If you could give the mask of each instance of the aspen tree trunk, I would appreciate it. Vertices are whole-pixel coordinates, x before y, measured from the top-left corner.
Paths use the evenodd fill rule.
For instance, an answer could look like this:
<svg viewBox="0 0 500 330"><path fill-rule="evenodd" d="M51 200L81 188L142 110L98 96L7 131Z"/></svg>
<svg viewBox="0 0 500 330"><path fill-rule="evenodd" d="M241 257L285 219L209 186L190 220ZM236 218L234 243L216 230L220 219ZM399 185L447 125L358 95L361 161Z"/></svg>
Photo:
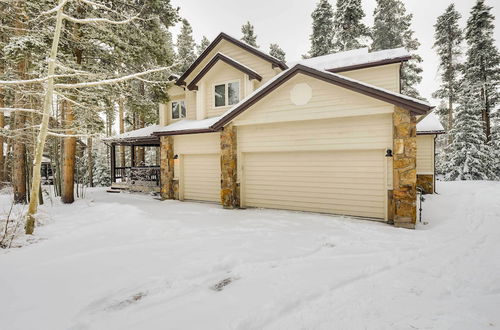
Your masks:
<svg viewBox="0 0 500 330"><path fill-rule="evenodd" d="M88 175L89 185L90 187L94 187L93 180L93 155L92 151L93 145L92 137L89 137L87 141L88 162Z"/></svg>
<svg viewBox="0 0 500 330"><path fill-rule="evenodd" d="M1 189L3 184L6 180L4 172L4 164L5 160L4 153L4 137L3 137L0 132L0 187ZM0 129L3 129L5 125L5 120L4 113L0 111ZM2 90L0 90L0 107L4 107L4 97L2 93Z"/></svg>
<svg viewBox="0 0 500 330"><path fill-rule="evenodd" d="M76 137L63 137L63 158L62 173L63 173L61 202L65 203L74 203L75 164L76 144ZM67 100L63 100L63 107L65 122L66 134L76 134L73 129L74 119L74 114L72 106Z"/></svg>
<svg viewBox="0 0 500 330"><path fill-rule="evenodd" d="M33 234L35 223L35 215L37 211L38 204L38 200L41 178L41 163L46 140L51 109L54 89L54 83L55 63L57 55L60 36L62 28L64 0L59 0L59 4L60 6L57 11L55 28L51 51L48 63L48 78L46 86L46 91L44 100L42 121L40 126L40 130L38 135L34 161L31 197L26 220L25 229L26 234Z"/></svg>
<svg viewBox="0 0 500 330"><path fill-rule="evenodd" d="M124 102L123 98L119 98L119 134L123 134L125 132L124 127ZM119 145L120 162L120 166L124 167L126 166L125 155L125 146L121 145L120 147Z"/></svg>

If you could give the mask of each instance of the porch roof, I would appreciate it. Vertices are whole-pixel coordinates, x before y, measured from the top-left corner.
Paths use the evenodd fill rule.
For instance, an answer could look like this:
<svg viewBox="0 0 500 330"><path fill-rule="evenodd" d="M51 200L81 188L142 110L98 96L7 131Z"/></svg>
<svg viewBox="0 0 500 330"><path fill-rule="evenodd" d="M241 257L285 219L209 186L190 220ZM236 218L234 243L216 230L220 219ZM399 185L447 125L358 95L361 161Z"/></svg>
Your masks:
<svg viewBox="0 0 500 330"><path fill-rule="evenodd" d="M146 127L131 131L125 133L101 139L106 143L117 145L131 145L154 146L159 146L160 142L158 136L151 135L153 132L158 131L161 126L159 125L154 125Z"/></svg>

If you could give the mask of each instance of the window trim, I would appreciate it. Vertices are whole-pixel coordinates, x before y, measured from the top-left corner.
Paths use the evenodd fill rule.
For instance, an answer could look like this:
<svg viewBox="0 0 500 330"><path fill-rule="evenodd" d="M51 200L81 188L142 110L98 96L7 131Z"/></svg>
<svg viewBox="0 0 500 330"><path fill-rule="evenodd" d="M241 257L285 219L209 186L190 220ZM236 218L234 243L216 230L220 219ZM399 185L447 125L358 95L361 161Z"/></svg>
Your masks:
<svg viewBox="0 0 500 330"><path fill-rule="evenodd" d="M212 84L212 107L218 109L234 106L242 100L242 86L241 79L232 79L234 80L229 80L221 82L217 82ZM216 106L215 101L215 87L219 85L225 85L225 105L221 106ZM229 83L233 83L237 82L239 87L238 90L238 102L234 104L228 104L229 100L228 89Z"/></svg>
<svg viewBox="0 0 500 330"><path fill-rule="evenodd" d="M169 116L171 121L177 120L184 119L187 117L187 110L186 103L185 99L179 99L177 100L172 100L168 103L170 103L170 107ZM173 115L173 104L174 102L179 103L184 103L184 107L186 111L186 113L184 117L183 117L181 112L179 112L179 118L174 118Z"/></svg>

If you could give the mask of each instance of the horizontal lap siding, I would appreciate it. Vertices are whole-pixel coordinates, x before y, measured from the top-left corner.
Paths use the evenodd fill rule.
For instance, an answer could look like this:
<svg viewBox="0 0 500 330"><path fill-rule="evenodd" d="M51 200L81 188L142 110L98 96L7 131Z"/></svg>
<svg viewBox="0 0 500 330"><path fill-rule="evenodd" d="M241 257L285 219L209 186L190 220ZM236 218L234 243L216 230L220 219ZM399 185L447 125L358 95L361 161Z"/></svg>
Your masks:
<svg viewBox="0 0 500 330"><path fill-rule="evenodd" d="M220 133L215 133L198 134L186 135L182 135L174 136L174 155L204 154L220 154ZM180 173L179 160L174 161L174 177L179 178Z"/></svg>
<svg viewBox="0 0 500 330"><path fill-rule="evenodd" d="M194 200L218 202L220 199L220 156L217 154L201 154L199 155L187 155L183 156L183 183L183 198L189 200Z"/></svg>
<svg viewBox="0 0 500 330"><path fill-rule="evenodd" d="M422 136L417 136L417 174L434 174L434 135L424 135Z"/></svg>
<svg viewBox="0 0 500 330"><path fill-rule="evenodd" d="M399 71L400 63L384 65L368 68L341 72L338 74L357 80L379 87L395 92L399 92Z"/></svg>
<svg viewBox="0 0 500 330"><path fill-rule="evenodd" d="M234 120L235 125L247 125L288 121L302 121L318 119L361 116L383 114L392 114L394 106L356 92L300 74L298 74L248 109ZM309 102L304 105L296 105L291 102L291 95L294 87L298 84L305 84L310 87L312 92L312 96Z"/></svg>
<svg viewBox="0 0 500 330"><path fill-rule="evenodd" d="M301 122L294 122L258 125L241 126L238 130L238 150L242 152L269 151L324 150L367 149L384 149L392 147L392 118L390 114L385 115L339 118Z"/></svg>
<svg viewBox="0 0 500 330"><path fill-rule="evenodd" d="M359 150L357 151L310 151L292 152L245 153L243 170L244 174L244 204L248 206L333 213L367 217L384 218L385 214L385 190L384 173L385 169L384 160L380 150Z"/></svg>

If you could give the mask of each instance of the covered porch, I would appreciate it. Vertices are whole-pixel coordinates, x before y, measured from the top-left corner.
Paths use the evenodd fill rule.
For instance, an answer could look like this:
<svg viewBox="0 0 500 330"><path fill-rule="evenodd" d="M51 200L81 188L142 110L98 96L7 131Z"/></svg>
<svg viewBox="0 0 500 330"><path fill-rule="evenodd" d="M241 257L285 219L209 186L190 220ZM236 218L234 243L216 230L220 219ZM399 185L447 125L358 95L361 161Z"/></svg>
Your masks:
<svg viewBox="0 0 500 330"><path fill-rule="evenodd" d="M156 125L132 131L112 137L103 140L110 147L111 188L116 191L125 190L136 191L148 193L159 193L160 189L160 141L158 137L151 136L151 132L158 128L157 124Z"/></svg>

